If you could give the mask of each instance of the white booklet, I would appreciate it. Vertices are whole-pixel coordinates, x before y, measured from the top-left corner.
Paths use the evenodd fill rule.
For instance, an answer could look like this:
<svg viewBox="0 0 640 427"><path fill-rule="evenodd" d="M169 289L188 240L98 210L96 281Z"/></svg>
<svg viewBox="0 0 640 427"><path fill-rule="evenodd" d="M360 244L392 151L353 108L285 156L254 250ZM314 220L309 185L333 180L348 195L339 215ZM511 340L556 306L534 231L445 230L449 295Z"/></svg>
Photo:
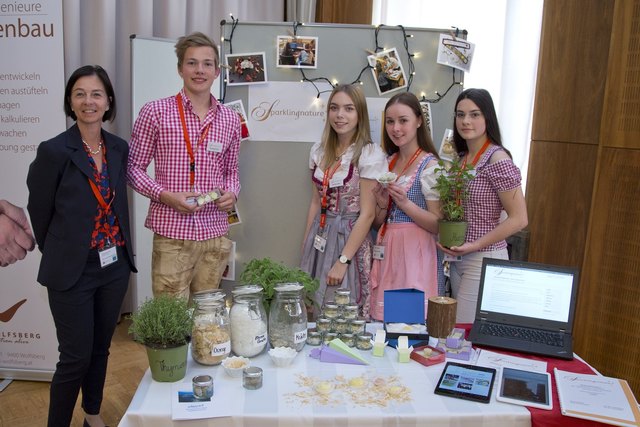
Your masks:
<svg viewBox="0 0 640 427"><path fill-rule="evenodd" d="M563 415L592 420L608 424L620 426L640 426L640 410L637 402L626 380L596 375L573 373L560 370L556 368L554 372L561 411Z"/></svg>
<svg viewBox="0 0 640 427"><path fill-rule="evenodd" d="M483 349L480 349L476 364L476 365L494 368L507 367L521 370L539 372L543 373L547 371L547 362L524 358L498 353Z"/></svg>
<svg viewBox="0 0 640 427"><path fill-rule="evenodd" d="M204 400L199 400L194 397L192 385L190 382L179 382L172 384L171 390L172 420L181 420L198 419L230 416L233 414L234 406L228 402L230 394L226 394L222 393L216 394L214 389L214 395L210 399Z"/></svg>

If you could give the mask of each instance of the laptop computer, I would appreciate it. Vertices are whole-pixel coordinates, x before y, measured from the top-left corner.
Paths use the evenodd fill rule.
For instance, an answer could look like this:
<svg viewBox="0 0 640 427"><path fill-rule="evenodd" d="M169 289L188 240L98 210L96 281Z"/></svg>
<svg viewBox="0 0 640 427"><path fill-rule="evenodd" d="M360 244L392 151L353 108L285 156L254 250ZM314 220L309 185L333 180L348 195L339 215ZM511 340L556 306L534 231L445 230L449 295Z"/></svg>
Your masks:
<svg viewBox="0 0 640 427"><path fill-rule="evenodd" d="M484 258L482 268L475 320L469 335L469 340L475 345L486 346L571 360L573 356L572 343L572 330L577 299L578 277L578 269L519 261Z"/></svg>

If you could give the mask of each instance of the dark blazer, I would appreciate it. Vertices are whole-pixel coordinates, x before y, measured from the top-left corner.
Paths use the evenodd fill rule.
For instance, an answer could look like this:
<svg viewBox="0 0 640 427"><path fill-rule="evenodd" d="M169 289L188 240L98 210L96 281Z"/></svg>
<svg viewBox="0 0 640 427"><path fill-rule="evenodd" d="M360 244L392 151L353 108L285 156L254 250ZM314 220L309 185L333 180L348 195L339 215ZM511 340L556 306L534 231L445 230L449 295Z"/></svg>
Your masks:
<svg viewBox="0 0 640 427"><path fill-rule="evenodd" d="M41 261L37 279L40 284L60 291L68 289L74 285L80 277L87 261L94 224L97 202L87 179L93 179L93 171L87 158L78 127L74 125L63 133L39 145L35 159L30 165L27 180L29 195L27 208L30 216L36 242L43 255ZM127 261L134 272L135 268L130 229L126 180L126 168L128 156L128 143L121 138L102 130L102 135L106 149L110 186L115 195L112 208L118 219L126 246L128 257Z"/></svg>

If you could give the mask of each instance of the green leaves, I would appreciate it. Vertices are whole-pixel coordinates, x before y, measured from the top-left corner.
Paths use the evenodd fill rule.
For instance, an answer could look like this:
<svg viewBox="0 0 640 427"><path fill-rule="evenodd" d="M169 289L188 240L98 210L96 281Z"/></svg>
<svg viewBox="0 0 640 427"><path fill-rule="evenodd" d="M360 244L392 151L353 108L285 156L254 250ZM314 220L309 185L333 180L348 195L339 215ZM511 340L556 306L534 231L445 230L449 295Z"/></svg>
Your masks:
<svg viewBox="0 0 640 427"><path fill-rule="evenodd" d="M448 168L443 160L439 160L438 167L434 171L437 175L436 184L433 188L439 193L444 219L448 221L464 221L464 213L463 202L468 198L468 184L475 176L471 173L473 166L466 164L461 164L459 160L454 160Z"/></svg>
<svg viewBox="0 0 640 427"><path fill-rule="evenodd" d="M146 300L130 317L132 323L128 332L134 335L134 340L140 343L153 348L168 348L178 346L187 343L192 332L193 322L192 314L193 310L189 308L188 300L167 295L162 295Z"/></svg>
<svg viewBox="0 0 640 427"><path fill-rule="evenodd" d="M291 268L286 266L267 257L262 259L253 259L246 265L244 270L240 277L240 281L244 284L253 284L262 285L264 292L264 298L267 305L273 297L275 285L282 283L298 282L304 287L305 304L310 305L314 304L313 295L319 287L319 281L313 278L307 273L298 268Z"/></svg>

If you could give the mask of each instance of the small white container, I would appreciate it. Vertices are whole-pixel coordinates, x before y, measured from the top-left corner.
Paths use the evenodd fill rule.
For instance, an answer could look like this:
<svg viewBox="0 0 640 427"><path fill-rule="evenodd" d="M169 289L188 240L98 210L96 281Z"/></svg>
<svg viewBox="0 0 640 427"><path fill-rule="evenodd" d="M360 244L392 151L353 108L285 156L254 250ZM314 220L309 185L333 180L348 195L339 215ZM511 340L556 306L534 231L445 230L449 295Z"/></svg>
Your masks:
<svg viewBox="0 0 640 427"><path fill-rule="evenodd" d="M240 377L244 369L250 366L250 360L247 358L239 356L234 356L232 357L228 357L222 361L222 365L225 371L229 376L234 377Z"/></svg>
<svg viewBox="0 0 640 427"><path fill-rule="evenodd" d="M297 351L295 349L288 347L276 347L271 349L270 349L268 353L275 365L279 367L285 367L290 365L297 355Z"/></svg>

